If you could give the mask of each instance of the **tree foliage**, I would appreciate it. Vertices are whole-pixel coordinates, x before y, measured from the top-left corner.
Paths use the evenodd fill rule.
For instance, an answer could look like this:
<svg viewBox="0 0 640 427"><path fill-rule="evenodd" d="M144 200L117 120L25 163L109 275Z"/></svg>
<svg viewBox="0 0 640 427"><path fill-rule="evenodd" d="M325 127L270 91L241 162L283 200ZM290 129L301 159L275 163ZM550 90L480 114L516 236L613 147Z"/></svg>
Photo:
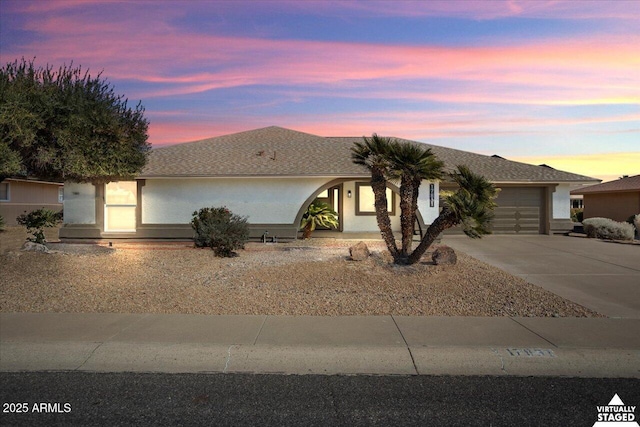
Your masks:
<svg viewBox="0 0 640 427"><path fill-rule="evenodd" d="M115 93L112 85L103 79L101 73L94 77L79 67L62 66L55 72L51 66L37 67L33 61L20 60L8 64L0 70L0 179L14 175L35 176L41 179L101 183L131 178L141 171L145 164L150 145L147 141L148 122L144 116L144 109L140 102L133 108L129 107L127 99Z"/></svg>
<svg viewBox="0 0 640 427"><path fill-rule="evenodd" d="M466 166L458 166L456 171L445 175L444 165L428 148L412 143L382 138L375 134L370 138L365 137L362 143L356 143L352 150L352 162L368 167L372 174L372 188L374 193L376 215L381 234L396 264L412 264L417 262L435 240L445 229L461 224L464 232L470 237L476 238L491 232L489 227L497 191L485 178L475 174ZM458 188L445 196L441 213L428 228L419 245L412 253L413 238L420 184L424 180L438 180L446 177L456 183ZM400 182L400 197L402 244L398 249L392 230L387 207L386 188L390 181Z"/></svg>

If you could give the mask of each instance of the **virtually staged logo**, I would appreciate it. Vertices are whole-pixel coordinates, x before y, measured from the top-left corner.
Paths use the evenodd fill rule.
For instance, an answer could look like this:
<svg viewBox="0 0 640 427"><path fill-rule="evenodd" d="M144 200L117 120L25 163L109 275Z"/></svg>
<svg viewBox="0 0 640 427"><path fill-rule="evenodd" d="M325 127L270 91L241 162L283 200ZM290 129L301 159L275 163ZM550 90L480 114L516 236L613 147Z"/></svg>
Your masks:
<svg viewBox="0 0 640 427"><path fill-rule="evenodd" d="M640 427L638 423L635 420L635 414L636 406L629 406L625 405L616 393L607 406L597 406L598 415L597 416L597 420L593 427L618 427L627 426Z"/></svg>

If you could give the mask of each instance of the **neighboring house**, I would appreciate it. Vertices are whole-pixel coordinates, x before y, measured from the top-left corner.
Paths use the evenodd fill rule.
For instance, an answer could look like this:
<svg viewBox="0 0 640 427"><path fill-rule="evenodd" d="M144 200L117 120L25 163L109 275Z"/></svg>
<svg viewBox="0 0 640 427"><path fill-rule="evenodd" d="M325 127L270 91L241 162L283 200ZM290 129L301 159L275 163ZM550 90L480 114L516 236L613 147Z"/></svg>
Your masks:
<svg viewBox="0 0 640 427"><path fill-rule="evenodd" d="M60 238L192 238L192 231L189 224L194 211L206 206L226 206L234 213L248 217L252 238L260 237L267 230L270 237L296 238L301 218L310 203L317 198L329 203L339 213L339 232L379 232L375 216L369 171L351 161L351 149L355 141L362 141L362 137L323 137L276 127L260 129L155 149L150 154L148 164L135 181L110 183L106 185L65 183L65 226L60 231ZM444 162L449 171L459 164L466 164L474 171L485 176L501 188L493 227L496 233L542 233L563 232L572 228L569 206L569 185L594 183L598 180L584 176L443 147L426 144ZM452 183L424 182L420 189L418 220L424 230L439 214L439 190L451 188ZM400 230L398 187L390 186L389 193L391 218L394 229Z"/></svg>
<svg viewBox="0 0 640 427"><path fill-rule="evenodd" d="M63 183L50 182L27 179L8 178L0 182L0 215L2 215L7 225L16 225L16 219L19 215L27 213L37 209L44 208L50 209L57 212L63 209Z"/></svg>
<svg viewBox="0 0 640 427"><path fill-rule="evenodd" d="M584 219L598 217L609 218L618 221L625 221L631 216L640 213L640 175L636 175L629 177L624 177L617 180L581 188L571 192L571 195L582 195L584 199Z"/></svg>

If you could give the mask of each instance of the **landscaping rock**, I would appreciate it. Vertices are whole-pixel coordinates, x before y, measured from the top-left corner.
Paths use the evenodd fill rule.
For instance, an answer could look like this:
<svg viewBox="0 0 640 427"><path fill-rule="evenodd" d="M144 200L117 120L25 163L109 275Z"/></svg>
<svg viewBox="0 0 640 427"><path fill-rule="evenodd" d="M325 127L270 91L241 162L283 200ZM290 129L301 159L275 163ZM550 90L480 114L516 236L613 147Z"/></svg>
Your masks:
<svg viewBox="0 0 640 427"><path fill-rule="evenodd" d="M353 246L348 249L350 254L351 260L357 261L361 261L365 260L370 256L370 252L367 246L364 242L360 241L360 242Z"/></svg>
<svg viewBox="0 0 640 427"><path fill-rule="evenodd" d="M39 252L50 253L49 249L44 245L29 241L26 241L23 245L21 249L23 251Z"/></svg>
<svg viewBox="0 0 640 427"><path fill-rule="evenodd" d="M457 262L457 256L455 252L451 247L445 246L439 246L434 252L432 256L433 262L437 265L455 265Z"/></svg>

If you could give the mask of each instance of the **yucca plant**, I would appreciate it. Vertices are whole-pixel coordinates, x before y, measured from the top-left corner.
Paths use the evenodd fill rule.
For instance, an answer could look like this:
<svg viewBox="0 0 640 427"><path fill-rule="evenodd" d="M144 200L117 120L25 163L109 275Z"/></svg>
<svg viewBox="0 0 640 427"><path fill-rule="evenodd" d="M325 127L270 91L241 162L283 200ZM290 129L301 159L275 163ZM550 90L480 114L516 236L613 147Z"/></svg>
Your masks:
<svg viewBox="0 0 640 427"><path fill-rule="evenodd" d="M338 217L336 212L327 204L316 200L311 204L310 204L301 221L300 227L303 232L303 238L305 239L309 238L318 225L327 228L334 227L338 227Z"/></svg>

